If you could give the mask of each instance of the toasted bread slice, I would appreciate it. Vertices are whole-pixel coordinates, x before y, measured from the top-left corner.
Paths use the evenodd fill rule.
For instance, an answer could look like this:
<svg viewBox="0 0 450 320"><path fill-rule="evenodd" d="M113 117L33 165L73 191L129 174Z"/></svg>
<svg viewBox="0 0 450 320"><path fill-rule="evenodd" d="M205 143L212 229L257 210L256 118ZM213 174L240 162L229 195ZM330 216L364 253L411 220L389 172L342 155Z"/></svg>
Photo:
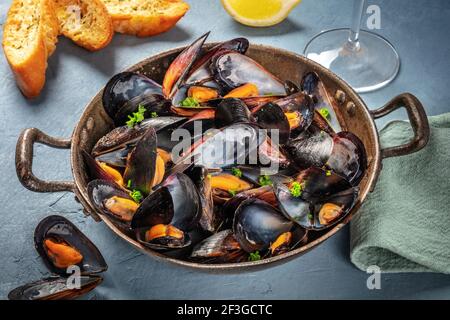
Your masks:
<svg viewBox="0 0 450 320"><path fill-rule="evenodd" d="M42 89L45 83L45 74L47 66L47 58L55 49L58 31L56 16L54 14L50 0L14 0L8 13L4 28L3 39L3 48L7 59L15 76L18 85L22 92L26 97L31 98L38 96Z"/></svg>
<svg viewBox="0 0 450 320"><path fill-rule="evenodd" d="M173 27L185 14L189 9L189 5L181 0L102 0L105 4L113 20L114 29L116 32L134 35L141 37L152 36L166 31Z"/></svg>
<svg viewBox="0 0 450 320"><path fill-rule="evenodd" d="M61 34L69 38L78 45L91 51L95 51L103 48L109 44L112 38L114 32L111 18L105 6L101 0L53 0Z"/></svg>

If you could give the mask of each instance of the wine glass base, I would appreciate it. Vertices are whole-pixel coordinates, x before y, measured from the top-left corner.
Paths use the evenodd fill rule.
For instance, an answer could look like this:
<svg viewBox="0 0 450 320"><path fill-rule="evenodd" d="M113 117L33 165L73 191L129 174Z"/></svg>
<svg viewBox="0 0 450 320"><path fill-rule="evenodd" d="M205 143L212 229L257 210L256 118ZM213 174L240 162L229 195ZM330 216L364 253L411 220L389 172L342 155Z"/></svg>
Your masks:
<svg viewBox="0 0 450 320"><path fill-rule="evenodd" d="M309 41L304 50L304 55L308 58L314 60L335 73L343 79L359 93L374 91L385 86L395 79L399 71L400 65L400 59L398 54L393 46L389 41L377 34L367 31L361 30L359 36L359 41L355 47L348 41L350 30L345 28L324 31L315 36Z"/></svg>

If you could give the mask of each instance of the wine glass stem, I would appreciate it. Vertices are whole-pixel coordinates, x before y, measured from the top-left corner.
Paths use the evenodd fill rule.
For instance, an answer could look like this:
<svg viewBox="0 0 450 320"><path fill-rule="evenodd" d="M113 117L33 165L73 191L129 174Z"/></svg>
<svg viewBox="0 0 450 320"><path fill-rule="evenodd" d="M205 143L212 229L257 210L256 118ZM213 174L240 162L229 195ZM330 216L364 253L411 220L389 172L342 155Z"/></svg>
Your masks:
<svg viewBox="0 0 450 320"><path fill-rule="evenodd" d="M354 50L358 50L360 46L359 45L359 36L362 18L366 0L355 0L354 2L353 13L353 19L347 44L350 49Z"/></svg>

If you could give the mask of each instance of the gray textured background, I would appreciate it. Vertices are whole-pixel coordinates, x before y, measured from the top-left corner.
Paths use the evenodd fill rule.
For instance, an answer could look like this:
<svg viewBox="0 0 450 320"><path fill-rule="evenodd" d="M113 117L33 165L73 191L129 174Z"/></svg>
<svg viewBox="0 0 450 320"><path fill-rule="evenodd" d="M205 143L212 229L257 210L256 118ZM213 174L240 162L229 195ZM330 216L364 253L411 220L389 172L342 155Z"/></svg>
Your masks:
<svg viewBox="0 0 450 320"><path fill-rule="evenodd" d="M382 289L371 291L366 288L366 274L356 269L349 261L349 237L347 228L313 251L284 265L263 271L228 275L214 275L158 262L135 251L101 224L84 217L79 204L75 202L71 193L37 194L25 190L17 180L14 164L14 150L17 137L23 128L38 127L50 135L68 137L87 103L112 75L146 57L171 48L187 44L207 30L212 30L210 41L245 36L255 43L269 44L297 52L301 52L308 39L325 28L349 26L352 4L351 0L306 0L290 14L290 18L277 26L265 29L253 29L236 24L223 10L218 0L187 0L193 7L185 18L171 31L163 35L146 39L116 35L110 46L100 52L89 53L61 37L56 51L49 61L46 87L38 100L26 101L17 89L4 56L0 54L0 185L0 298L5 298L9 290L23 283L43 277L47 271L34 249L32 237L35 226L46 215L59 213L67 217L81 228L101 250L109 265L104 282L89 298L174 298L178 299L211 298L233 299L246 298L266 299L295 298L450 298L450 276L435 274L391 274L382 276ZM369 4L380 4L382 15L382 29L378 32L391 40L398 50L402 60L401 73L390 86L377 92L362 95L370 108L376 108L401 92L410 91L418 96L431 116L450 110L449 72L450 68L450 0L414 0L378 1L368 0ZM70 179L69 156L68 151L58 151L36 145L35 173L39 177L50 179ZM4 23L10 0L2 0L0 4L0 24ZM404 118L405 114L399 110L389 118Z"/></svg>

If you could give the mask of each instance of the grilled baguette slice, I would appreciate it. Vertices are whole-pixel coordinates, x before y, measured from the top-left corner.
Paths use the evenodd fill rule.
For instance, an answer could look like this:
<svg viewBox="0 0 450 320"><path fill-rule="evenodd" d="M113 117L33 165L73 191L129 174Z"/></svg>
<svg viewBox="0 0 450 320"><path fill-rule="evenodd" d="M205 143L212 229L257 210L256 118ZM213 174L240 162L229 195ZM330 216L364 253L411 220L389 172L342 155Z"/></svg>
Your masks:
<svg viewBox="0 0 450 320"><path fill-rule="evenodd" d="M109 44L113 36L114 31L111 18L105 6L101 0L53 0L55 7L56 15L59 21L60 33L74 41L78 45L88 50L93 51L100 50Z"/></svg>
<svg viewBox="0 0 450 320"><path fill-rule="evenodd" d="M144 37L155 35L166 31L173 27L185 14L189 9L189 5L181 0L102 0L105 4L113 20L114 29L116 32Z"/></svg>
<svg viewBox="0 0 450 320"><path fill-rule="evenodd" d="M3 46L6 58L15 76L17 84L24 95L29 98L33 98L39 95L45 83L45 74L47 66L47 58L53 53L57 41L58 25L50 0L14 0L8 13L4 28L3 37Z"/></svg>

